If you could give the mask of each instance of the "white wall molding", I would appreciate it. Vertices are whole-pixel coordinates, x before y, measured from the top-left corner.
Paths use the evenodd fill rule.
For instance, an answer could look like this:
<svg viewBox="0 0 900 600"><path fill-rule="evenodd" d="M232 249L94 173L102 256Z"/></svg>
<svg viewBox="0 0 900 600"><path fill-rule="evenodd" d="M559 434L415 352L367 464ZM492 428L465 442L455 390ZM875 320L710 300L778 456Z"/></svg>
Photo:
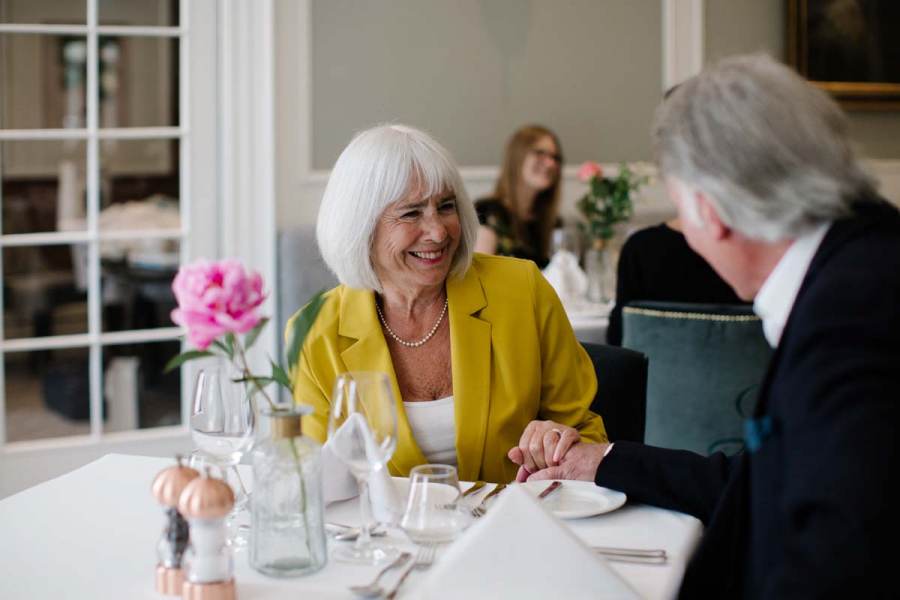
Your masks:
<svg viewBox="0 0 900 600"><path fill-rule="evenodd" d="M219 5L220 15L219 59L220 85L220 196L222 213L220 254L224 257L236 257L261 274L270 288L275 285L276 208L274 169L275 160L274 109L274 19L273 0L256 0L250 3L239 0L222 0ZM266 327L258 339L257 346L265 351L255 353L254 366L261 368L267 363L265 353L276 356L276 327ZM264 306L263 313L274 314L275 301L272 294Z"/></svg>
<svg viewBox="0 0 900 600"><path fill-rule="evenodd" d="M705 9L704 0L662 0L662 9L663 89L666 90L701 71L704 60L704 13Z"/></svg>

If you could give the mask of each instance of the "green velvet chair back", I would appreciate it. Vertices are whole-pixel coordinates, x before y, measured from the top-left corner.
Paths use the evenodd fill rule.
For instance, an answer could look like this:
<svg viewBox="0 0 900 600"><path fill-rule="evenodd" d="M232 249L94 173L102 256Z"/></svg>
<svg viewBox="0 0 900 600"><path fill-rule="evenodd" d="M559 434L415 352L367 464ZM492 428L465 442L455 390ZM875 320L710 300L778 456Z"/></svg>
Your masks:
<svg viewBox="0 0 900 600"><path fill-rule="evenodd" d="M632 302L623 309L623 346L644 353L649 359L645 440L648 445L689 450L703 454L721 450L730 454L742 448L743 420L752 414L760 384L772 353L763 335L761 320L746 306L689 304L657 302Z"/></svg>

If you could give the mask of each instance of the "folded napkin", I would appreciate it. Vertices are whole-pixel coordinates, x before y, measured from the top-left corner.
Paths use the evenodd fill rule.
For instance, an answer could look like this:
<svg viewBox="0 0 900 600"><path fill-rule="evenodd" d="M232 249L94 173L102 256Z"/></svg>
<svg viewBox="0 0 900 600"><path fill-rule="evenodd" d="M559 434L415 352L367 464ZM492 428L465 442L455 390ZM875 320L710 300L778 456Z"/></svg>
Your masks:
<svg viewBox="0 0 900 600"><path fill-rule="evenodd" d="M358 485L347 464L340 459L335 451L335 446L346 448L350 445L363 444L366 456L371 457L370 463L376 461L379 450L363 417L359 414L352 414L335 432L326 442L322 450L323 486L323 496L326 504L358 496ZM385 465L369 475L369 493L374 518L378 521L387 524L397 524L402 513L402 506L397 490Z"/></svg>
<svg viewBox="0 0 900 600"><path fill-rule="evenodd" d="M531 599L558 598L573 600L584 598L635 599L639 597L611 568L560 521L538 504L537 500L519 486L513 485L503 492L483 517L451 545L415 591L414 597L429 600L453 599L470 597Z"/></svg>
<svg viewBox="0 0 900 600"><path fill-rule="evenodd" d="M557 293L564 305L580 302L585 298L588 286L587 276L578 264L578 259L573 253L567 250L562 249L555 252L549 263L543 271L544 276Z"/></svg>

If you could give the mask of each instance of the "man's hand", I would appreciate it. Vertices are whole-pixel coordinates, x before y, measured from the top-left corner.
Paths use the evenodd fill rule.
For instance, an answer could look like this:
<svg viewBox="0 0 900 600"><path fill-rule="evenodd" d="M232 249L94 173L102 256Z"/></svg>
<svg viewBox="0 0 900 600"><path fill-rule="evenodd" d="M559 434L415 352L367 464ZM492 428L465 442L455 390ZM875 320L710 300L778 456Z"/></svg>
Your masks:
<svg viewBox="0 0 900 600"><path fill-rule="evenodd" d="M577 443L570 448L558 466L551 466L536 472L527 477L527 481L561 479L594 481L597 469L603 458L609 445L605 443L596 444L590 443Z"/></svg>

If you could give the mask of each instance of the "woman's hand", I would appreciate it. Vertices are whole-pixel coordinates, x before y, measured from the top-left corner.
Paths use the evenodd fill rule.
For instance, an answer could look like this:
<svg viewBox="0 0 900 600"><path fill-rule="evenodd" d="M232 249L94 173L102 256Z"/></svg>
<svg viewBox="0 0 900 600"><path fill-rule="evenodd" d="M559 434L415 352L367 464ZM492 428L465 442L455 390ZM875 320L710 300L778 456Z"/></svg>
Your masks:
<svg viewBox="0 0 900 600"><path fill-rule="evenodd" d="M580 434L576 429L548 420L546 421L533 421L527 425L521 437L518 445L509 450L508 457L520 467L515 480L521 482L525 481L531 473L552 466L557 466L571 446L580 440Z"/></svg>

